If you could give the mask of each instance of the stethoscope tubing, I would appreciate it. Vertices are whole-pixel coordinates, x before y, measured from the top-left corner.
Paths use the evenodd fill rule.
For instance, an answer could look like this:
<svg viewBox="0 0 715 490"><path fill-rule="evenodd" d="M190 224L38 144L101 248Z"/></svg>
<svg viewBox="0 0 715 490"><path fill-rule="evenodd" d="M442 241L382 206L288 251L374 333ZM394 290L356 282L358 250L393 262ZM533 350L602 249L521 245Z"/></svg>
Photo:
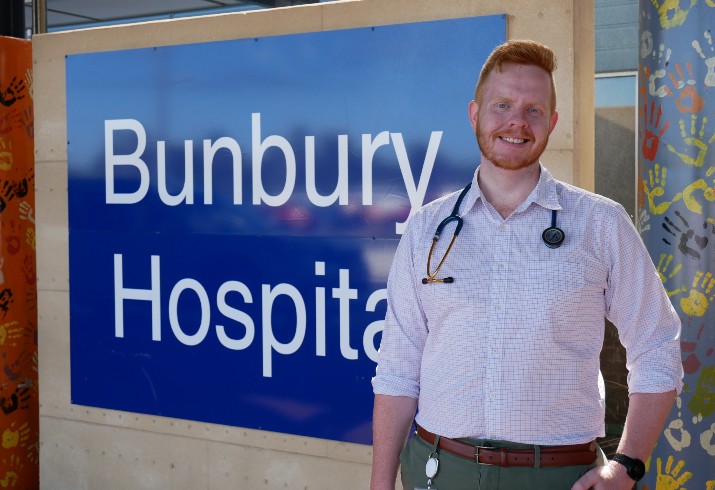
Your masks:
<svg viewBox="0 0 715 490"><path fill-rule="evenodd" d="M427 262L427 276L422 279L422 284L436 283L434 282L451 283L455 282L452 276L441 279L436 278L455 242L456 238L459 234L464 224L463 218L459 214L459 210L462 202L471 187L472 183L470 181L463 189L460 193L450 214L440 222L434 234L428 255ZM451 240L442 258L434 272L430 273L431 261L435 246L440 237L446 225L456 220L456 226ZM551 226L545 229L542 234L542 238L546 246L552 249L558 248L563 244L565 237L563 230L557 227L557 210L552 210L551 215Z"/></svg>

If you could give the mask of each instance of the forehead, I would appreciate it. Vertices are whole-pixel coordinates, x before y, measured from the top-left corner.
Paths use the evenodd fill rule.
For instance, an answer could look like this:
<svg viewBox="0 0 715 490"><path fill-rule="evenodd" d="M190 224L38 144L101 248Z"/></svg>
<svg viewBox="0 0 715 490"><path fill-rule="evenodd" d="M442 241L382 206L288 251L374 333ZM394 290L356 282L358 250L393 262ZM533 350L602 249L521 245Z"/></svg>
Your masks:
<svg viewBox="0 0 715 490"><path fill-rule="evenodd" d="M512 97L516 95L521 95L528 96L532 98L542 98L546 101L551 101L551 77L547 71L535 65L526 65L511 63L503 63L500 69L493 69L484 81L484 97L487 98L506 96Z"/></svg>

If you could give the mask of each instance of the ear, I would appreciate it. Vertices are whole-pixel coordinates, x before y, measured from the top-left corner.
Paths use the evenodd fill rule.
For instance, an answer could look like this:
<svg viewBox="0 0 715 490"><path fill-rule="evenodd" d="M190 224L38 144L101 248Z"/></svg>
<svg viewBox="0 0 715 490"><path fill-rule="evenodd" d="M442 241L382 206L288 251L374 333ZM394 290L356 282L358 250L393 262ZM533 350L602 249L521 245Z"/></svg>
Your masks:
<svg viewBox="0 0 715 490"><path fill-rule="evenodd" d="M554 111L553 116L552 114L551 120L549 133L550 135L553 131L555 127L558 120L558 112Z"/></svg>
<svg viewBox="0 0 715 490"><path fill-rule="evenodd" d="M474 100L470 101L468 106L469 118L472 129L476 132L477 126L477 117L479 110L479 106Z"/></svg>

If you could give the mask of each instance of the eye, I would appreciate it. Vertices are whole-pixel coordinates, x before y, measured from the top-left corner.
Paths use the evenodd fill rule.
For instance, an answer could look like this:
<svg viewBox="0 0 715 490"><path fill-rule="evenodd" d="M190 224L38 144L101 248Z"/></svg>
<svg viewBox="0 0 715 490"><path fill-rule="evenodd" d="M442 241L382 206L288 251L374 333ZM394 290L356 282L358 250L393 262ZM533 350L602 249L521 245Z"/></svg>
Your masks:
<svg viewBox="0 0 715 490"><path fill-rule="evenodd" d="M509 107L507 103L505 102L495 103L495 108L502 109L506 109Z"/></svg>
<svg viewBox="0 0 715 490"><path fill-rule="evenodd" d="M543 111L540 109L536 107L531 107L533 108L530 108L526 111L533 115L543 115Z"/></svg>

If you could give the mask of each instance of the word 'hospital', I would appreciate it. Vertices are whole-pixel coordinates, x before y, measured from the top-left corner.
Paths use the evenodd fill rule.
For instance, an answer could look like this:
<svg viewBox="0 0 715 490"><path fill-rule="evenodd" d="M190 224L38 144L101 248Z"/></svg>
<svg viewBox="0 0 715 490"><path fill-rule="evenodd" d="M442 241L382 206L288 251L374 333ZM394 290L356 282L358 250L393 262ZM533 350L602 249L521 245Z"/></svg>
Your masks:
<svg viewBox="0 0 715 490"><path fill-rule="evenodd" d="M142 158L147 148L147 136L144 126L136 119L105 120L105 156L106 204L136 204L146 197L150 187L150 174L148 166ZM297 171L296 155L289 141L280 135L270 135L263 138L261 132L261 113L253 113L251 131L252 205L280 206L287 203L295 188ZM373 205L372 181L373 160L376 152L380 147L393 145L410 203L410 216L422 206L434 165L443 131L432 131L419 178L415 184L402 134L383 131L374 136L370 134L363 134L361 142L362 166L362 205ZM315 136L305 136L305 171L306 193L311 203L320 207L326 207L337 203L344 206L348 206L348 135L338 135L338 177L335 189L330 195L321 195L316 188ZM218 151L225 150L230 152L233 163L233 205L243 204L242 181L242 151L238 142L226 135L213 141L207 139L203 140L203 205L213 204L213 161ZM194 205L193 140L184 140L184 184L180 192L172 195L167 188L167 169L165 141L156 141L157 189L161 201L168 206L176 206L180 204ZM262 180L262 165L264 155L269 148L277 148L283 153L286 167L286 175L283 189L277 194L271 194L264 188ZM115 167L128 166L136 168L139 173L139 183L135 190L128 192L118 192L115 187ZM126 154L115 154L115 135L116 131L130 131L135 134L137 142L135 150ZM406 221L396 224L396 233L403 234Z"/></svg>
<svg viewBox="0 0 715 490"><path fill-rule="evenodd" d="M284 355L295 354L302 345L306 335L308 311L301 292L291 284L282 283L275 286L261 284L261 318L262 372L264 377L273 377L272 352ZM168 313L171 330L178 341L187 346L196 346L205 340L209 332L211 320L211 300L205 288L195 279L183 278L174 285L169 296ZM153 341L162 341L162 321L160 256L151 255L150 282L147 288L129 288L124 285L123 272L123 255L114 253L114 291L115 337L124 338L125 327L124 316L124 302L129 301L147 301L151 303L151 337ZM223 324L215 324L215 333L220 343L230 350L244 350L252 345L256 332L254 320L245 312L227 302L228 293L237 293L245 304L251 304L254 300L251 291L244 283L237 281L226 281L215 292L215 306L225 319L241 326L238 330L244 334L239 338L229 337ZM355 361L358 357L358 350L350 346L350 301L358 298L358 289L350 288L349 269L339 269L339 286L331 289L332 298L339 301L339 339L340 353L346 359ZM272 318L275 301L282 296L291 299L296 315L295 333L289 342L281 342L274 334ZM316 336L315 355L326 357L326 288L315 287L315 322ZM178 313L181 297L184 293L198 298L201 312L198 329L192 325L193 334L187 334L182 327ZM383 331L384 319L378 319L366 326L363 335L363 350L370 360L376 361L375 336ZM380 289L370 294L366 302L365 312L375 312L379 302L386 299L386 289ZM315 263L315 276L325 276L325 262Z"/></svg>

